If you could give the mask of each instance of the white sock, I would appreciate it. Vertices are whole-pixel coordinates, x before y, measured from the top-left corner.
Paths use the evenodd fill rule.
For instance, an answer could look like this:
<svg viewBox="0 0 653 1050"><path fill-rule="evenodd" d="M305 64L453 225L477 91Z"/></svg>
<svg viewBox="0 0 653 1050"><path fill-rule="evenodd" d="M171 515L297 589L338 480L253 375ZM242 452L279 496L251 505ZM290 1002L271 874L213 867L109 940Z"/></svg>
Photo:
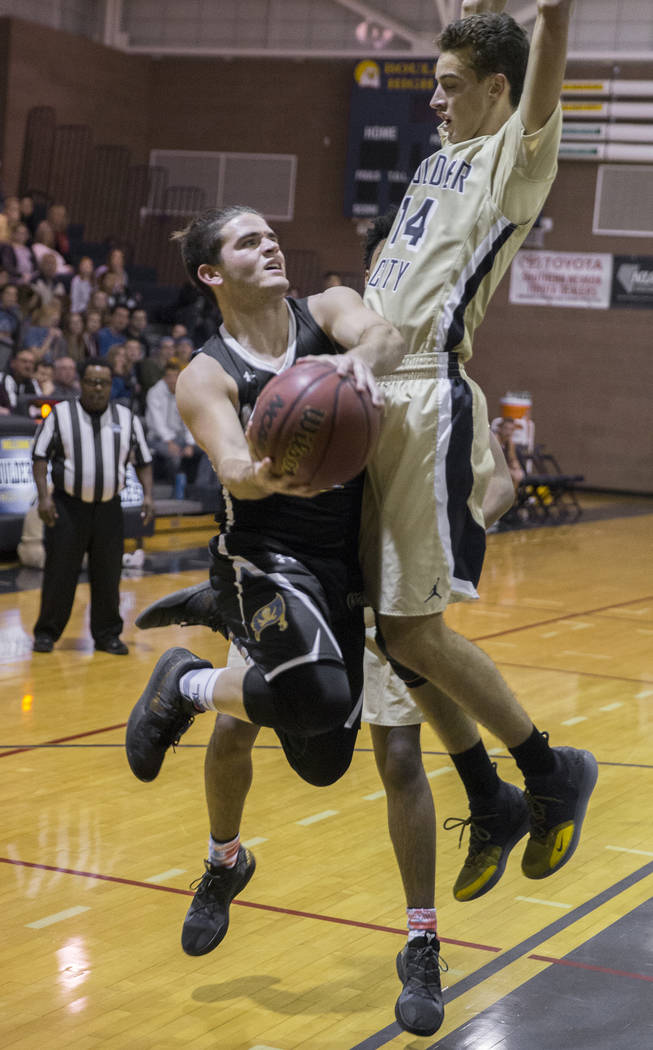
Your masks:
<svg viewBox="0 0 653 1050"><path fill-rule="evenodd" d="M225 668L202 668L197 670L187 672L179 679L179 687L181 694L192 702L198 711L216 710L213 701L213 691L218 678L224 672Z"/></svg>

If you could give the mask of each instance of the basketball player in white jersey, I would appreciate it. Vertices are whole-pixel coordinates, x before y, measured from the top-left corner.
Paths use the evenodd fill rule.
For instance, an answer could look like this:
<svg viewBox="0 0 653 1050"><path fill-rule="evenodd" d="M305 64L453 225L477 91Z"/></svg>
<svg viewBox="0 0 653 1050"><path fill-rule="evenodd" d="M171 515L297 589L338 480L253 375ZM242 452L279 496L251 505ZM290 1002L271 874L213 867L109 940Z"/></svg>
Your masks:
<svg viewBox="0 0 653 1050"><path fill-rule="evenodd" d="M435 688L415 690L415 698L425 712L442 722L441 697L449 698L506 744L524 775L530 812L530 834L521 865L527 878L544 878L566 863L576 849L585 812L598 772L590 752L549 747L547 734L539 733L487 655L445 625L443 613L450 601L474 600L486 543L480 504L493 468L485 400L479 388L467 377L464 364L471 357L473 334L500 279L540 211L555 176L561 128L560 94L565 64L571 0L539 0L530 53L524 32L509 16L499 13L504 3L479 1L465 8L483 12L450 24L441 35L433 107L441 119L442 149L421 164L409 186L384 249L367 286L365 302L400 329L409 350L398 371L380 382L386 398L386 423L367 473L361 534L361 555L367 593L391 656ZM404 974L409 977L410 959L404 960Z"/></svg>

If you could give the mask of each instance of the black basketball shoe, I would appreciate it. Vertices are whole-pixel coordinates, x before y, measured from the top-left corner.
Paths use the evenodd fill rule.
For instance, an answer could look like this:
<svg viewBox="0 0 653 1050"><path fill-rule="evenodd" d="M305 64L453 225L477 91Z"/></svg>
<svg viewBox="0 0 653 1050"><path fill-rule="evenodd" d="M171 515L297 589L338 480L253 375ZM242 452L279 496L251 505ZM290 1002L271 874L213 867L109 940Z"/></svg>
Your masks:
<svg viewBox="0 0 653 1050"><path fill-rule="evenodd" d="M503 874L510 851L529 831L529 812L524 793L516 787L503 781L496 795L489 799L481 798L470 800L470 815L467 819L457 818L447 818L444 823L445 830L460 829L459 846L466 826L470 828L469 851L452 890L457 901L464 902L477 899L495 886Z"/></svg>
<svg viewBox="0 0 653 1050"><path fill-rule="evenodd" d="M209 582L207 581L196 585L182 589L164 597L146 607L135 620L135 626L144 630L176 624L183 626L208 626L214 631L221 631L221 623L217 610L217 602L215 593Z"/></svg>
<svg viewBox="0 0 653 1050"><path fill-rule="evenodd" d="M202 660L184 648L175 647L168 650L160 657L140 698L132 710L128 721L126 735L126 753L131 770L138 779L147 782L155 779L159 772L167 749L177 744L181 736L191 725L197 712L192 702L181 695L178 684L184 672L213 666L209 661Z"/></svg>
<svg viewBox="0 0 653 1050"><path fill-rule="evenodd" d="M446 971L448 967L439 956L440 945L436 935L430 932L424 934L409 940L403 950L398 954L396 962L398 975L403 984L403 988L395 1005L395 1016L402 1029L418 1036L431 1036L441 1027L444 1017L444 1005L440 979L440 971Z"/></svg>
<svg viewBox="0 0 653 1050"><path fill-rule="evenodd" d="M590 798L598 778L598 764L591 752L570 747L554 747L555 770L549 775L526 778L526 800L529 807L531 831L522 860L522 870L525 876L532 879L545 878L559 869L570 860L579 843L583 823Z"/></svg>
<svg viewBox="0 0 653 1050"><path fill-rule="evenodd" d="M218 946L226 934L229 926L229 910L231 901L247 884L254 873L256 864L253 854L241 845L236 864L233 868L213 867L205 860L205 873L190 888L198 887L183 924L181 940L183 950L187 955L198 956L206 954Z"/></svg>

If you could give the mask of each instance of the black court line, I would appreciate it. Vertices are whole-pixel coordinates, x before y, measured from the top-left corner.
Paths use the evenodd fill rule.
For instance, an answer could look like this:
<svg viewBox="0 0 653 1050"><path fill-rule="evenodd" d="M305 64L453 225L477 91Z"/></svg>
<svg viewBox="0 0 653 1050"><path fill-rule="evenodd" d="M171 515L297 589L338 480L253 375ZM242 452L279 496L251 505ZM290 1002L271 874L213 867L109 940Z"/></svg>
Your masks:
<svg viewBox="0 0 653 1050"><path fill-rule="evenodd" d="M37 744L0 744L0 758L28 751L39 750L94 749L100 750L124 749L124 742L112 743L75 744L58 741ZM644 763L622 762L610 760L597 760L600 767L614 767L628 769L636 769L653 770L653 763ZM179 743L175 750L205 750L207 745L203 744ZM428 757L436 757L451 758L450 754L445 751L422 749L422 755ZM252 750L259 750L282 751L281 744L255 744ZM125 727L126 723L118 725L91 731L87 734L79 734L80 736L98 734ZM353 754L374 754L374 747L356 747ZM492 754L492 761L514 761L511 755Z"/></svg>
<svg viewBox="0 0 653 1050"><path fill-rule="evenodd" d="M551 1047L566 1047L571 1041L578 1050L649 1050L653 1044L653 1018L650 993L636 981L653 983L653 957L649 932L653 921L653 900L649 899L617 919L560 960L530 978L440 1040L436 1045L441 1050L457 1050L461 1047L484 1045L488 1042L498 1050L515 1050L519 1047L542 1047L542 1017L546 1016L546 1046ZM644 972L633 974L628 970L615 967L639 965ZM550 962L546 956L533 955L528 957ZM569 968L577 970L576 980L571 980ZM596 963L610 960L610 969ZM615 982L614 977L637 978Z"/></svg>
<svg viewBox="0 0 653 1050"><path fill-rule="evenodd" d="M503 954L492 960L444 991L444 1003L448 1004L495 975L522 957L530 957L538 946L575 923L639 882L653 874L653 860L630 875L625 877L576 908L524 940ZM396 1023L354 1046L351 1050L377 1050L403 1032ZM433 1050L442 1045L439 1040L423 1050Z"/></svg>

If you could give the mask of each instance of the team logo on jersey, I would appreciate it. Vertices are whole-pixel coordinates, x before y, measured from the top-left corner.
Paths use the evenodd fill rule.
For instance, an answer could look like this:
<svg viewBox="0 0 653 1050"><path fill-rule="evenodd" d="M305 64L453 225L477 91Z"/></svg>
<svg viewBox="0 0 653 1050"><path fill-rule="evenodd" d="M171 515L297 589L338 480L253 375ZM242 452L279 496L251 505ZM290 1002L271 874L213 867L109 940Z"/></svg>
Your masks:
<svg viewBox="0 0 653 1050"><path fill-rule="evenodd" d="M271 626L278 624L280 631L285 631L288 625L286 617L286 606L283 597L277 592L273 600L256 611L250 623L255 639L258 642L264 629Z"/></svg>

